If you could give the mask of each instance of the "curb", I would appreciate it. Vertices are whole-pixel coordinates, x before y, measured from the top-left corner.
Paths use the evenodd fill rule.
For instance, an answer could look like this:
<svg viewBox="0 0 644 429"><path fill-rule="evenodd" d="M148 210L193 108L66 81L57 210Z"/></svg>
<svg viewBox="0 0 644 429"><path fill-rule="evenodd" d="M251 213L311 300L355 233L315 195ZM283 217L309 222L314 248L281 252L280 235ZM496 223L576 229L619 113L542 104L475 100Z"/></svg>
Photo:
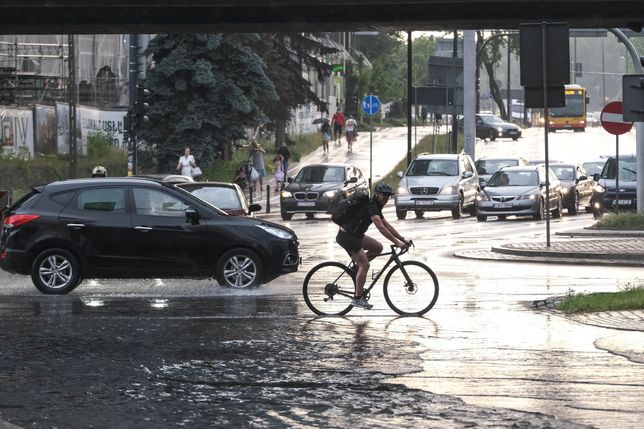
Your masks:
<svg viewBox="0 0 644 429"><path fill-rule="evenodd" d="M503 245L499 247L492 247L491 251L496 253L519 256L536 256L543 257L566 258L568 259L573 258L604 261L614 259L617 255L621 261L636 262L636 266L644 266L644 253L612 253L597 251L599 252L587 252L579 253L568 251L529 249L518 249L509 247L511 245Z"/></svg>

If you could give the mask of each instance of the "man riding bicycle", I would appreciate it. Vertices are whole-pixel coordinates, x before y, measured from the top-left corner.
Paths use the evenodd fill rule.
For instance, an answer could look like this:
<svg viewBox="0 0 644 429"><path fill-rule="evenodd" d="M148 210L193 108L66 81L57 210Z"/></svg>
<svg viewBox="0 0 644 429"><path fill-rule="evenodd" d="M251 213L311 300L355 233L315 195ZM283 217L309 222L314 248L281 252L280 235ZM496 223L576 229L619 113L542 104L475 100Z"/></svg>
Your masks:
<svg viewBox="0 0 644 429"><path fill-rule="evenodd" d="M382 253L383 247L381 243L365 234L372 222L382 235L388 239L396 246L402 249L410 248L411 241L405 240L383 216L382 209L394 192L388 184L381 182L374 187L374 195L367 203L356 208L351 220L340 226L339 232L336 237L336 242L347 251L352 260L357 266L357 272L355 278L355 293L351 304L356 307L370 309L374 306L368 303L367 297L362 295L370 265L370 261Z"/></svg>

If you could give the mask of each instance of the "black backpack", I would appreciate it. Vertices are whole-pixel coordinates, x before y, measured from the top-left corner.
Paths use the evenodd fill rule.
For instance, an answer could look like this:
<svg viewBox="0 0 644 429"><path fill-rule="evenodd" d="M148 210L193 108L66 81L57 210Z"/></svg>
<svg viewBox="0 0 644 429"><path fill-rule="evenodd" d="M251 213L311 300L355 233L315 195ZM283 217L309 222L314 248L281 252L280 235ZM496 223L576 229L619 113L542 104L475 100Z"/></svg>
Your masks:
<svg viewBox="0 0 644 429"><path fill-rule="evenodd" d="M332 212L331 217L333 222L341 226L345 225L352 220L354 215L359 208L365 206L369 199L368 194L360 193L347 198L342 198Z"/></svg>

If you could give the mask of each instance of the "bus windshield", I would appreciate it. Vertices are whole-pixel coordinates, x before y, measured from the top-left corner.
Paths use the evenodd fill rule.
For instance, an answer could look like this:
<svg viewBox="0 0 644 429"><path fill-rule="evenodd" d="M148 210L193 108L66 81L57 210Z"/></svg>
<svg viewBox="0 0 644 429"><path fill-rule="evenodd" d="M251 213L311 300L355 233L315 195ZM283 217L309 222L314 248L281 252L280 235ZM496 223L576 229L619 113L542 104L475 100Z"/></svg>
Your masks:
<svg viewBox="0 0 644 429"><path fill-rule="evenodd" d="M549 112L550 116L554 118L559 117L580 117L585 115L584 105L585 101L582 93L575 91L575 94L567 94L565 97L565 107L551 108Z"/></svg>

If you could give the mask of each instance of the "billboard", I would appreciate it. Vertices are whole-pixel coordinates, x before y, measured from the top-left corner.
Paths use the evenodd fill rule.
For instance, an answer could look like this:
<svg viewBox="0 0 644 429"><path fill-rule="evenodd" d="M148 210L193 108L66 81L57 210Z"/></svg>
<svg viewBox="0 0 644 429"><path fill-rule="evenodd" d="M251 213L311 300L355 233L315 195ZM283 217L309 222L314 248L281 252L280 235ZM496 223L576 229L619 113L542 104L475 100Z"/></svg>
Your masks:
<svg viewBox="0 0 644 429"><path fill-rule="evenodd" d="M27 151L33 155L34 151L33 116L33 112L30 108L29 110L10 108L6 108L0 107L0 146L5 153L10 152Z"/></svg>
<svg viewBox="0 0 644 429"><path fill-rule="evenodd" d="M100 132L104 133L111 138L113 146L121 149L125 149L123 138L124 129L123 119L127 112L124 110L103 110L81 106L76 106L76 123L77 145L79 154L87 155L87 139L91 133ZM56 103L57 130L58 140L57 138L58 154L69 154L69 107L67 103Z"/></svg>

